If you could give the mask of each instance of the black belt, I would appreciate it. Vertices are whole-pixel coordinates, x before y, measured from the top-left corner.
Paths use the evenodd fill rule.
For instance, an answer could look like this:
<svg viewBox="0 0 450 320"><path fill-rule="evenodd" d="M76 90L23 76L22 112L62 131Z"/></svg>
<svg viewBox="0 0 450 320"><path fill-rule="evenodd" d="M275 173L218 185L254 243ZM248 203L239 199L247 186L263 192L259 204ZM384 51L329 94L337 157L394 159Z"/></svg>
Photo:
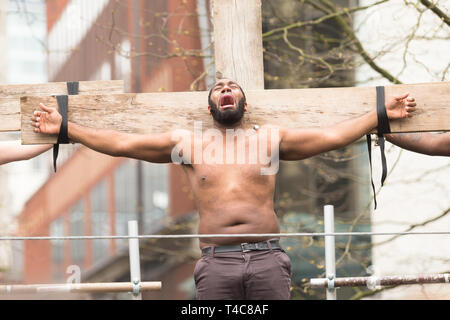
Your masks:
<svg viewBox="0 0 450 320"><path fill-rule="evenodd" d="M270 248L275 249L281 249L279 242L280 241L276 239L272 239L274 240L269 240L260 242L252 243L242 243L239 245L214 246L211 246L202 248L202 254L208 254L212 252L216 253L231 252L245 252L254 251L269 250ZM268 246L270 241L270 247Z"/></svg>

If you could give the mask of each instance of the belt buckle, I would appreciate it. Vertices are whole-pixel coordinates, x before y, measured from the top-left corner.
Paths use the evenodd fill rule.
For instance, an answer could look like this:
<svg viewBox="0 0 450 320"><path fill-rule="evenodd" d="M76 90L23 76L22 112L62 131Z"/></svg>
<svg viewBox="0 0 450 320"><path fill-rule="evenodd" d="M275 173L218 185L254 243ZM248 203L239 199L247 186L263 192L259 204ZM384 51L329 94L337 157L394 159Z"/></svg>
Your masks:
<svg viewBox="0 0 450 320"><path fill-rule="evenodd" d="M249 243L242 243L240 244L242 252L246 253L244 252L249 252L252 250L250 249L246 249L243 247Z"/></svg>

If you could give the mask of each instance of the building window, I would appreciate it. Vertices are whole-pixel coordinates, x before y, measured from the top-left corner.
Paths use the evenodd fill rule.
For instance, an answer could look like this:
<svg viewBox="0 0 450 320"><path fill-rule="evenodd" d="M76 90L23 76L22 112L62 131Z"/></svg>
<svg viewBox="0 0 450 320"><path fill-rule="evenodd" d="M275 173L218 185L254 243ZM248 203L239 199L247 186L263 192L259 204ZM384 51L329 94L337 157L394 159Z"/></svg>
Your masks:
<svg viewBox="0 0 450 320"><path fill-rule="evenodd" d="M168 52L169 44L168 38L169 31L167 27L168 26L166 14L169 10L167 1L145 1L144 4L145 9L139 13L140 19L144 19L145 25L144 33L148 39L144 48L141 43L136 43L137 47L141 47L139 51L156 53L156 55L164 56ZM157 57L152 55L147 55L145 62L145 71L147 75L150 75L159 64L161 60Z"/></svg>
<svg viewBox="0 0 450 320"><path fill-rule="evenodd" d="M143 188L144 230L147 232L151 232L160 225L161 220L166 217L169 202L168 189L168 164L156 164L145 162L143 165Z"/></svg>
<svg viewBox="0 0 450 320"><path fill-rule="evenodd" d="M7 70L1 69L2 74L7 71L7 83L11 84L16 83L42 83L47 81L45 66L46 66L46 49L44 44L46 37L46 8L45 1L37 1L20 1L0 1L9 5L6 16L4 16L7 27L5 36L7 36L8 48L1 53L6 53ZM33 54L28 53L33 52Z"/></svg>
<svg viewBox="0 0 450 320"><path fill-rule="evenodd" d="M138 191L137 182L138 184L137 175L137 170L136 161L128 159L121 164L115 172L115 196L116 218L116 235L128 235L128 221L133 220L137 220L137 203ZM119 247L123 247L127 245L126 239L117 241Z"/></svg>
<svg viewBox="0 0 450 320"><path fill-rule="evenodd" d="M70 224L71 236L84 236L84 215L83 204L81 200L71 209L70 218ZM81 264L84 260L85 254L85 240L71 240L71 258L73 263Z"/></svg>
<svg viewBox="0 0 450 320"><path fill-rule="evenodd" d="M125 92L130 92L131 88L130 80L131 70L131 61L129 57L130 56L131 44L129 40L124 40L116 51L114 58L114 68L115 70L114 79L123 79L124 81Z"/></svg>
<svg viewBox="0 0 450 320"><path fill-rule="evenodd" d="M107 185L106 180L104 180L94 187L91 192L91 207L92 227L92 231L94 236L105 236L110 235L110 231L109 216L107 208L108 201L107 194ZM93 239L93 259L95 263L107 257L109 249L109 239Z"/></svg>
<svg viewBox="0 0 450 320"><path fill-rule="evenodd" d="M64 269L63 271L64 263L64 240L50 240L51 246L52 270L52 276L55 281L62 280L64 276ZM64 221L63 216L54 221L50 225L50 237L60 237L65 236L64 227Z"/></svg>
<svg viewBox="0 0 450 320"><path fill-rule="evenodd" d="M93 74L90 78L90 80L94 81L97 80L111 80L112 73L112 68L110 63L108 62L104 62Z"/></svg>

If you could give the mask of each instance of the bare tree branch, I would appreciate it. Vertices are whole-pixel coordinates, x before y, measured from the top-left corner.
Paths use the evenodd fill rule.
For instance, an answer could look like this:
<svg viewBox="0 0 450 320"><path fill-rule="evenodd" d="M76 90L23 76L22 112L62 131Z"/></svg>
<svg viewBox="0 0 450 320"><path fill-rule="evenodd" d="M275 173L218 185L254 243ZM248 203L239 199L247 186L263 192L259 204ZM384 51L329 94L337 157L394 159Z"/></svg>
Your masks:
<svg viewBox="0 0 450 320"><path fill-rule="evenodd" d="M401 84L402 82L386 70L379 66L370 56L364 48L362 44L359 40L355 34L353 29L341 16L337 15L334 19L336 20L339 25L349 38L353 40L356 50L359 54L370 67L374 70L394 84ZM327 0L319 0L330 9L336 11L337 9L331 1Z"/></svg>
<svg viewBox="0 0 450 320"><path fill-rule="evenodd" d="M436 6L437 5L428 0L420 0L421 3L436 14L439 18L449 26L450 26L450 17L443 12L440 8Z"/></svg>

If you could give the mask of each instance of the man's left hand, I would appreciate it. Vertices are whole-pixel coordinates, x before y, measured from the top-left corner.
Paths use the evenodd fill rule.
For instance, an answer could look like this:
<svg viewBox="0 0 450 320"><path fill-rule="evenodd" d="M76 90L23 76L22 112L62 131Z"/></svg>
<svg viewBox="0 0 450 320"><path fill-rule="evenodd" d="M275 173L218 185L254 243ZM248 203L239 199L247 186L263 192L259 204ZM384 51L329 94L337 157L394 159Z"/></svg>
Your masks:
<svg viewBox="0 0 450 320"><path fill-rule="evenodd" d="M386 105L386 109L387 115L389 119L400 119L405 118L412 117L414 112L416 111L416 103L414 97L408 97L410 93L405 93L404 95L398 96L393 97Z"/></svg>

